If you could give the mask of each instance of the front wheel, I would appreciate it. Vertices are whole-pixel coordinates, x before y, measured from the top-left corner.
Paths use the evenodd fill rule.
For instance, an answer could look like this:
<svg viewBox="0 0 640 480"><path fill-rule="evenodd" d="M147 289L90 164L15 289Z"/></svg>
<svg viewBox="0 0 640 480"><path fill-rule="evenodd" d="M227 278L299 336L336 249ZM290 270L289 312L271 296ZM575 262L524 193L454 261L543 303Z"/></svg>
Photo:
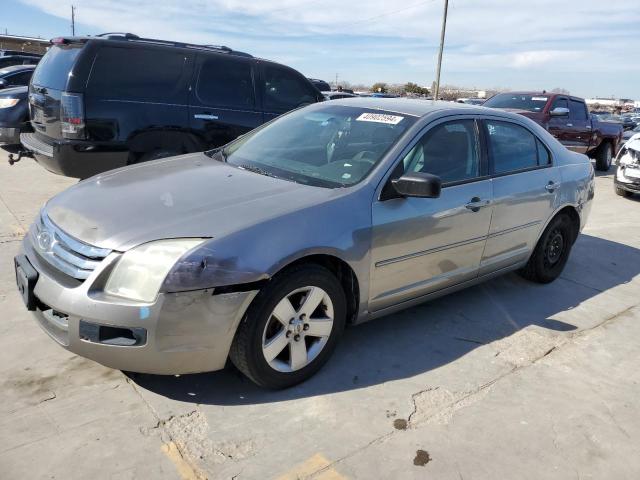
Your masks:
<svg viewBox="0 0 640 480"><path fill-rule="evenodd" d="M561 273L568 259L576 233L574 231L572 222L568 215L564 214L560 214L553 219L544 231L535 248L526 266L519 271L520 275L529 280L539 283L549 283L556 279Z"/></svg>
<svg viewBox="0 0 640 480"><path fill-rule="evenodd" d="M603 142L598 149L595 156L596 170L601 171L608 171L611 167L613 155L613 145L609 142Z"/></svg>
<svg viewBox="0 0 640 480"><path fill-rule="evenodd" d="M230 351L230 358L234 365L255 383L264 387L277 389L292 386L309 378L321 368L331 355L344 329L346 318L346 301L344 292L336 277L329 271L321 266L307 265L294 268L277 276L265 286L249 308L245 317L239 326Z"/></svg>

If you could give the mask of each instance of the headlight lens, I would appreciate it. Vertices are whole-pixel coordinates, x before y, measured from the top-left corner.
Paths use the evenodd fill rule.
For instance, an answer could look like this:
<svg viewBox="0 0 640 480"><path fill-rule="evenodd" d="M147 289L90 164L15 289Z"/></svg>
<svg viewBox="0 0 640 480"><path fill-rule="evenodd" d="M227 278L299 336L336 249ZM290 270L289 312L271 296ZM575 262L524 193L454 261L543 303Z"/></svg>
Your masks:
<svg viewBox="0 0 640 480"><path fill-rule="evenodd" d="M163 281L170 270L181 257L190 250L203 243L206 239L188 239L160 240L141 245L126 252L120 259L108 278L105 288L106 293L136 301L147 302L153 302L156 298Z"/></svg>
<svg viewBox="0 0 640 480"><path fill-rule="evenodd" d="M15 106L19 101L19 99L9 98L0 98L0 108L9 108Z"/></svg>

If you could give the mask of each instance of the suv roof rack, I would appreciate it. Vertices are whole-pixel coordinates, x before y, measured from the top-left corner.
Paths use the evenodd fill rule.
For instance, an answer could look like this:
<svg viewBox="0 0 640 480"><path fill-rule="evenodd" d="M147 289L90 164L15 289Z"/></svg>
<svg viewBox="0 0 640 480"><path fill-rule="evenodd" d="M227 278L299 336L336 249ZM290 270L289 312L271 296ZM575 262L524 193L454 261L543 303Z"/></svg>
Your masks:
<svg viewBox="0 0 640 480"><path fill-rule="evenodd" d="M212 50L247 57L254 57L247 53L234 50L226 46L212 45L203 45L157 39L140 37L134 34L125 32L109 32L95 35L94 36L108 39L119 40L133 41L137 42L186 48L208 50Z"/></svg>

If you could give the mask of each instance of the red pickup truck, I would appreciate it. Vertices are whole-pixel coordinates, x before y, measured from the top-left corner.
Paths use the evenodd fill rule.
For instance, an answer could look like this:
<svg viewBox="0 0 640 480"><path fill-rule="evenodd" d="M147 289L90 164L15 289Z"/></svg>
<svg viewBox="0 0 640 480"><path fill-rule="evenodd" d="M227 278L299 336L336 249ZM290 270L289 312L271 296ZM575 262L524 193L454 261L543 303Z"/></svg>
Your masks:
<svg viewBox="0 0 640 480"><path fill-rule="evenodd" d="M613 157L619 146L622 139L623 128L621 124L610 122L599 121L596 117L590 114L584 100L580 98L563 94L527 92L508 92L495 95L484 103L483 106L508 110L527 116L544 127L564 145L571 150L588 155L595 160L597 170L606 171L610 168Z"/></svg>

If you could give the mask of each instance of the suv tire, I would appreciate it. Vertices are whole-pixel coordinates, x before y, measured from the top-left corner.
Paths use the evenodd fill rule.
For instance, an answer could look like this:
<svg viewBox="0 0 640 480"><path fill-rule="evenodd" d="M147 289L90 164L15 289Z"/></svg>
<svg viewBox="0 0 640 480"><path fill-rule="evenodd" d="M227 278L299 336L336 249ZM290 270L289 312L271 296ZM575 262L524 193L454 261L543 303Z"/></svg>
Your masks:
<svg viewBox="0 0 640 480"><path fill-rule="evenodd" d="M611 143L605 140L598 148L596 152L595 157L596 170L601 171L608 171L611 167L613 156L613 147Z"/></svg>

